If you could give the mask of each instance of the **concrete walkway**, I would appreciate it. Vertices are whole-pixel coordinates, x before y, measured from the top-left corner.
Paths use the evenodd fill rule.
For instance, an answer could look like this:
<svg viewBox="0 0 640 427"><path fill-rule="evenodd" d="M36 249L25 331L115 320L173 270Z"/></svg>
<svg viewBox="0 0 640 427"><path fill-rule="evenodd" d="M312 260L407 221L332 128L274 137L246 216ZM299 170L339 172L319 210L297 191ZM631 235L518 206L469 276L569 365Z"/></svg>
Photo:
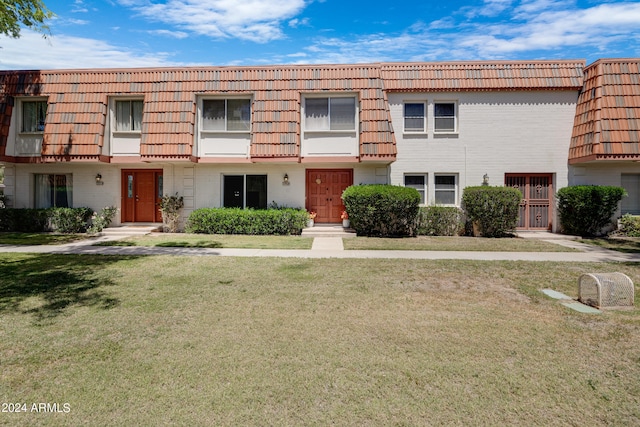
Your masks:
<svg viewBox="0 0 640 427"><path fill-rule="evenodd" d="M560 238L556 235L539 234L530 236L520 236L527 238L537 238L576 249L582 252L486 252L464 251L420 251L398 250L344 250L341 237L315 237L311 250L263 249L232 249L145 247L102 246L92 246L93 244L109 240L116 240L124 237L120 234L96 237L77 242L61 245L20 246L16 245L0 245L0 252L37 253L127 255L165 255L210 256L313 258L394 259L437 260L437 259L511 261L597 262L640 262L640 254L628 254L604 249L584 244L569 238Z"/></svg>

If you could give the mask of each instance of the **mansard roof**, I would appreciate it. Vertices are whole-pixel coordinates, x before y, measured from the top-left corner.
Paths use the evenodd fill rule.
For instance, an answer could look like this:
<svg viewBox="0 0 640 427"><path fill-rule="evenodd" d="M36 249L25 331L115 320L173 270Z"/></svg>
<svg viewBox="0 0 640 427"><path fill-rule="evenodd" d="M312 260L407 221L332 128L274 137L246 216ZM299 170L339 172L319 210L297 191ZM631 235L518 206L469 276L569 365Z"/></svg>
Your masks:
<svg viewBox="0 0 640 427"><path fill-rule="evenodd" d="M196 100L198 95L249 95L253 98L251 148L251 159L292 159L300 156L301 117L300 106L304 94L348 92L358 95L360 108L360 159L392 161L396 154L396 145L387 100L388 91L549 90L578 90L582 85L583 61L483 61L477 62L357 64L353 65L300 65L257 67L214 67L16 71L0 71L0 156L4 156L15 98L22 96L42 96L47 98L48 106L42 152L42 160L53 160L63 156L78 159L95 160L101 156L110 96L139 96L145 99L140 153L143 159L191 159L194 155L193 150L196 120Z"/></svg>
<svg viewBox="0 0 640 427"><path fill-rule="evenodd" d="M585 68L585 83L578 100L569 155L569 163L577 163L598 160L640 160L640 59L602 59Z"/></svg>

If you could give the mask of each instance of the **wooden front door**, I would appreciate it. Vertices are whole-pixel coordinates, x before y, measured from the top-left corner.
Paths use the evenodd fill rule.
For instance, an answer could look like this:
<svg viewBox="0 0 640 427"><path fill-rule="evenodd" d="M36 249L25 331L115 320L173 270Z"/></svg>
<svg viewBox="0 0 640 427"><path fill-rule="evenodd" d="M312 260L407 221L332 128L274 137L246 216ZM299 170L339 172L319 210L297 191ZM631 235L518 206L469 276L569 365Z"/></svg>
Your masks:
<svg viewBox="0 0 640 427"><path fill-rule="evenodd" d="M319 223L337 223L341 222L341 214L344 209L341 197L344 190L348 187L353 184L353 169L307 169L306 174L306 209L317 213L315 221Z"/></svg>
<svg viewBox="0 0 640 427"><path fill-rule="evenodd" d="M552 174L506 174L505 179L505 185L519 189L523 196L520 206L520 210L518 228L525 230L549 230L552 226L552 200L553 195L552 178Z"/></svg>
<svg viewBox="0 0 640 427"><path fill-rule="evenodd" d="M122 170L122 177L121 202L121 222L162 222L162 217L159 208L160 199L162 194L163 175L161 170Z"/></svg>

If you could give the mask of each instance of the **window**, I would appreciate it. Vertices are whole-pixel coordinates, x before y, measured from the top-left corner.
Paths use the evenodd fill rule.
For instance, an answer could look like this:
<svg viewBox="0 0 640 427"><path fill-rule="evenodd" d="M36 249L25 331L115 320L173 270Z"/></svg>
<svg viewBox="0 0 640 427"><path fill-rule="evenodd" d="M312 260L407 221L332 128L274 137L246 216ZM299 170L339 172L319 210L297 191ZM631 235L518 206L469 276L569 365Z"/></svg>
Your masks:
<svg viewBox="0 0 640 427"><path fill-rule="evenodd" d="M355 126L356 102L355 97L339 97L335 98L305 98L305 130L310 131L331 131L356 130Z"/></svg>
<svg viewBox="0 0 640 427"><path fill-rule="evenodd" d="M36 101L22 101L22 123L21 132L43 132L44 130L47 107L47 101L41 100Z"/></svg>
<svg viewBox="0 0 640 427"><path fill-rule="evenodd" d="M636 174L621 174L621 185L627 192L628 196L623 198L621 202L621 213L623 214L640 215L640 175Z"/></svg>
<svg viewBox="0 0 640 427"><path fill-rule="evenodd" d="M116 108L116 123L115 130L123 132L131 131L140 132L142 127L143 100L118 100L115 102Z"/></svg>
<svg viewBox="0 0 640 427"><path fill-rule="evenodd" d="M404 132L425 132L425 103L404 103Z"/></svg>
<svg viewBox="0 0 640 427"><path fill-rule="evenodd" d="M37 174L35 177L35 208L62 207L72 207L72 174Z"/></svg>
<svg viewBox="0 0 640 427"><path fill-rule="evenodd" d="M446 103L438 102L434 104L434 132L456 132L456 104L450 102Z"/></svg>
<svg viewBox="0 0 640 427"><path fill-rule="evenodd" d="M416 189L420 194L421 199L419 204L426 204L427 186L427 179L426 175L420 174L422 175L404 175L404 186Z"/></svg>
<svg viewBox="0 0 640 427"><path fill-rule="evenodd" d="M246 208L263 209L267 208L267 175L225 175L223 178L223 207L229 207Z"/></svg>
<svg viewBox="0 0 640 427"><path fill-rule="evenodd" d="M202 130L207 131L220 131L227 132L240 131L245 132L250 131L251 109L251 99L204 99L202 102Z"/></svg>
<svg viewBox="0 0 640 427"><path fill-rule="evenodd" d="M457 186L456 182L457 180L455 175L441 175L435 174L435 195L434 199L436 205L455 205L457 198Z"/></svg>

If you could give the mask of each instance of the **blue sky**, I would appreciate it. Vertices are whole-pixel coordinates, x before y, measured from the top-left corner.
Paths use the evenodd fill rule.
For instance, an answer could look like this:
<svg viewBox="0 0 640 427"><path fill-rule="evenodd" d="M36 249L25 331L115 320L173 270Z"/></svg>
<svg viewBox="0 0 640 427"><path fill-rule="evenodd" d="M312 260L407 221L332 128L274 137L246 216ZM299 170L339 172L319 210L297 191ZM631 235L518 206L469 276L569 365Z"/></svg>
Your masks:
<svg viewBox="0 0 640 427"><path fill-rule="evenodd" d="M25 28L19 40L0 36L0 69L45 69L225 65L248 65L428 61L503 59L586 59L588 64L601 57L640 57L640 2L563 0L459 0L398 2L369 0L146 0L43 0L57 16L49 22L51 34L46 40Z"/></svg>

